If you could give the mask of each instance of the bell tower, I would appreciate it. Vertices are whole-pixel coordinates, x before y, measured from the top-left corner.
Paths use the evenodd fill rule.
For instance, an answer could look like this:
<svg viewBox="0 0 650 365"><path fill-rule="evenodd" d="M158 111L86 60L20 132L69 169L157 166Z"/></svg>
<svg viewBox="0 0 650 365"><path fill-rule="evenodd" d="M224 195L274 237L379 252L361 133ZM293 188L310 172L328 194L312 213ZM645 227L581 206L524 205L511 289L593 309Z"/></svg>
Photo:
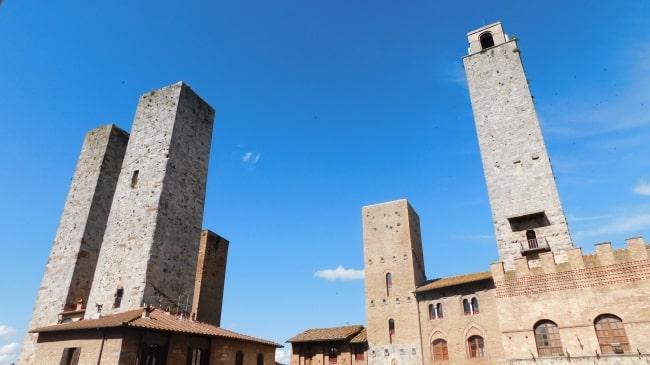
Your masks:
<svg viewBox="0 0 650 365"><path fill-rule="evenodd" d="M468 33L469 54L463 58L490 203L500 259L506 270L514 270L514 259L523 255L529 259L529 264L536 260L540 252L553 251L557 262L566 261L566 250L572 247L571 239L533 101L523 67L517 40L511 39L504 33L501 23L497 22Z"/></svg>

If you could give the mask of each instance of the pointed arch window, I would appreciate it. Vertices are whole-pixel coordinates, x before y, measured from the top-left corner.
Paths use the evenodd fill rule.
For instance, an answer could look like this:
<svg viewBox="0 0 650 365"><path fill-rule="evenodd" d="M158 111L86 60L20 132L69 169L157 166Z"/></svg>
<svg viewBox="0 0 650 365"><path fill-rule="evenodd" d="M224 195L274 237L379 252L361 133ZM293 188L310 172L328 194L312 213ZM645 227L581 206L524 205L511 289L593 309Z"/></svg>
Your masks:
<svg viewBox="0 0 650 365"><path fill-rule="evenodd" d="M470 358L476 358L485 357L484 340L481 336L475 335L468 338L467 342L469 355Z"/></svg>
<svg viewBox="0 0 650 365"><path fill-rule="evenodd" d="M610 314L604 314L599 316L594 320L594 324L596 333L600 347L602 353L611 353L622 354L630 351L630 346L622 320L617 316Z"/></svg>
<svg viewBox="0 0 650 365"><path fill-rule="evenodd" d="M443 339L437 339L433 341L432 345L433 351L432 350L433 356L433 361L445 361L449 360L447 341Z"/></svg>
<svg viewBox="0 0 650 365"><path fill-rule="evenodd" d="M549 320L541 320L534 327L536 346L537 346L538 356L542 357L547 356L562 356L563 354L562 345L558 328L556 324Z"/></svg>
<svg viewBox="0 0 650 365"><path fill-rule="evenodd" d="M389 335L389 343L392 344L395 333L395 323L394 319L389 319L388 323Z"/></svg>

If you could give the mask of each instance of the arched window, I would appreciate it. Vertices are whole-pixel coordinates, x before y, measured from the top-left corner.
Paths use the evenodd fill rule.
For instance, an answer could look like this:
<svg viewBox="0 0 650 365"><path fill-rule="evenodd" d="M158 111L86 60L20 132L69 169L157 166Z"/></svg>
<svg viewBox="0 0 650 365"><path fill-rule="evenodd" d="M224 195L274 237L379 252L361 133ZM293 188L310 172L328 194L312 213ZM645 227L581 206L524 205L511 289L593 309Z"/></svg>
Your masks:
<svg viewBox="0 0 650 365"><path fill-rule="evenodd" d="M471 315L472 313L472 311L470 303L468 299L463 299L463 306L464 314L467 315Z"/></svg>
<svg viewBox="0 0 650 365"><path fill-rule="evenodd" d="M484 357L485 355L484 345L484 341L482 337L477 335L475 335L468 338L467 342L469 355L470 358L475 358Z"/></svg>
<svg viewBox="0 0 650 365"><path fill-rule="evenodd" d="M619 317L609 314L604 314L599 316L594 320L594 324L596 333L600 347L602 353L614 353L621 354L627 351L630 352L630 346L622 321Z"/></svg>
<svg viewBox="0 0 650 365"><path fill-rule="evenodd" d="M436 308L437 316L439 319L443 318L443 310L442 303L437 303Z"/></svg>
<svg viewBox="0 0 650 365"><path fill-rule="evenodd" d="M433 341L432 346L433 360L436 361L444 361L449 360L448 352L447 341L446 341L442 339L437 339Z"/></svg>
<svg viewBox="0 0 650 365"><path fill-rule="evenodd" d="M387 296L391 295L390 294L390 290L392 287L392 277L391 273L387 273L386 276L386 288Z"/></svg>
<svg viewBox="0 0 650 365"><path fill-rule="evenodd" d="M554 322L547 320L541 320L534 327L536 346L537 346L538 356L542 357L547 356L562 356L563 354L561 341L558 328Z"/></svg>
<svg viewBox="0 0 650 365"><path fill-rule="evenodd" d="M329 363L332 364L337 364L338 360L338 355L339 351L337 346L333 345L331 345L329 351Z"/></svg>
<svg viewBox="0 0 650 365"><path fill-rule="evenodd" d="M264 363L264 358L262 354L260 353L258 353L257 358L257 365L263 365Z"/></svg>
<svg viewBox="0 0 650 365"><path fill-rule="evenodd" d="M475 314L479 314L479 306L478 299L475 297L474 296L471 300L472 313Z"/></svg>
<svg viewBox="0 0 650 365"><path fill-rule="evenodd" d="M389 343L393 344L393 338L395 334L395 323L393 319L389 319L388 323L389 333Z"/></svg>
<svg viewBox="0 0 650 365"><path fill-rule="evenodd" d="M528 247L531 249L538 248L538 242L536 238L536 234L534 230L527 230L526 232L526 236L528 244Z"/></svg>
<svg viewBox="0 0 650 365"><path fill-rule="evenodd" d="M242 351L238 351L236 352L235 361L235 365L243 365L243 361L244 355Z"/></svg>
<svg viewBox="0 0 650 365"><path fill-rule="evenodd" d="M428 309L429 307L429 316L431 320L436 319L436 309L434 305L435 304L429 304Z"/></svg>
<svg viewBox="0 0 650 365"><path fill-rule="evenodd" d="M481 48L484 49L491 47L495 45L493 37L491 33L489 32L485 32L480 35L479 38L481 44Z"/></svg>

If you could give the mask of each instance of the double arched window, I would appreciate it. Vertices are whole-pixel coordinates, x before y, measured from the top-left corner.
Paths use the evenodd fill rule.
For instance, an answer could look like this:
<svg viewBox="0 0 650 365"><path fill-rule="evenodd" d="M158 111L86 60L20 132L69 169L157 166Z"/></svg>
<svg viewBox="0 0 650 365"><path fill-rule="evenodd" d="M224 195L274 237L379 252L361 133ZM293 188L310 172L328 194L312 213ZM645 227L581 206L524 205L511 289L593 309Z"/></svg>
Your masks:
<svg viewBox="0 0 650 365"><path fill-rule="evenodd" d="M444 315L443 314L443 310L442 303L439 303L435 304L431 303L430 305L429 303L429 316L431 320L438 319L442 319Z"/></svg>
<svg viewBox="0 0 650 365"><path fill-rule="evenodd" d="M621 354L627 351L630 351L630 345L621 319L615 315L609 314L604 314L597 317L594 321L594 325L596 334L600 347L602 353L614 353Z"/></svg>
<svg viewBox="0 0 650 365"><path fill-rule="evenodd" d="M463 299L463 310L465 315L475 315L480 313L479 310L479 303L477 298L475 297L470 298L472 299Z"/></svg>
<svg viewBox="0 0 650 365"><path fill-rule="evenodd" d="M539 357L550 356L559 356L563 355L562 345L557 325L553 322L549 320L540 320L534 327L535 338L538 354Z"/></svg>

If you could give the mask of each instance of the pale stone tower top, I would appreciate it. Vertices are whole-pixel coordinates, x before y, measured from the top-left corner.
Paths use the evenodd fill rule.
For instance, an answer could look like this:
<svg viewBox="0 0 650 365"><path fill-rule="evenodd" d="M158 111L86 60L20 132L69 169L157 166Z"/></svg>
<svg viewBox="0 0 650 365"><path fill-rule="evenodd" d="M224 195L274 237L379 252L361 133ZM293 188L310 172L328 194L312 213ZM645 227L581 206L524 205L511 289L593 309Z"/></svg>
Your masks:
<svg viewBox="0 0 650 365"><path fill-rule="evenodd" d="M503 31L501 24L497 22L468 33L470 54L463 58L490 203L500 259L506 270L514 270L514 259L524 256L531 267L539 264L538 253L551 250L558 262L566 261L566 250L572 247L571 239L533 101L523 67L516 39L510 39Z"/></svg>
<svg viewBox="0 0 650 365"><path fill-rule="evenodd" d="M500 22L496 22L472 31L467 34L470 45L469 48L469 53L471 54L479 52L484 49L490 47L502 44L509 40L509 37L504 33Z"/></svg>

